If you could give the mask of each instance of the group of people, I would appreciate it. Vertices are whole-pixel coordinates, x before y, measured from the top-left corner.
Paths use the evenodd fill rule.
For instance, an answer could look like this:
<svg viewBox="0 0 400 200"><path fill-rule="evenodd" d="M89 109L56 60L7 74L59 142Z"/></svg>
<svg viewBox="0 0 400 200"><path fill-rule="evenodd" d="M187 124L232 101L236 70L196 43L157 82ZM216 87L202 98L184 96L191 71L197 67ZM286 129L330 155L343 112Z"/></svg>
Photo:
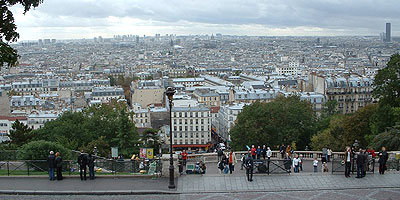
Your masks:
<svg viewBox="0 0 400 200"><path fill-rule="evenodd" d="M51 181L55 180L55 170L56 172L56 178L58 181L63 179L62 174L62 157L61 157L59 152L55 152L57 153L54 155L54 151L50 151L49 154L50 154L47 159L47 162L49 170L49 178Z"/></svg>
<svg viewBox="0 0 400 200"><path fill-rule="evenodd" d="M218 169L220 170L220 174L228 174L228 171L231 175L234 170L235 165L237 162L236 156L232 149L230 152L226 154L224 152L223 154L221 157L221 158L218 163Z"/></svg>
<svg viewBox="0 0 400 200"><path fill-rule="evenodd" d="M346 166L345 175L346 177L350 177L350 168L352 160L351 157L355 154L356 163L357 169L357 174L356 178L361 178L365 177L367 171L370 163L369 161L369 157L374 159L375 155L375 152L370 149L368 151L364 148L360 148L358 153L356 155L355 152L351 151L350 147L347 147L345 155L345 168ZM385 147L382 147L382 151L378 154L379 158L378 160L379 166L379 174L384 174L385 171L387 167L386 168L386 163L388 159L388 154Z"/></svg>
<svg viewBox="0 0 400 200"><path fill-rule="evenodd" d="M49 170L49 179L52 180L61 180L63 179L62 172L63 162L62 157L61 157L59 152L54 153L54 151L50 151L47 160L47 162ZM89 179L93 180L95 177L94 166L95 158L93 155L89 154L89 155L85 154L83 150L82 150L77 160L78 165L80 169L80 176L81 180L87 180L86 176L87 168L88 166L89 170ZM55 176L55 170L56 172L56 179Z"/></svg>
<svg viewBox="0 0 400 200"><path fill-rule="evenodd" d="M255 146L256 145L252 145L251 149L250 150L251 155L253 159L261 159L261 156L263 159L270 158L272 156L272 152L270 148L271 147L266 147L266 144L265 146L264 144L262 149L259 145L256 149Z"/></svg>
<svg viewBox="0 0 400 200"><path fill-rule="evenodd" d="M89 178L90 180L94 180L95 178L95 173L94 169L95 163L95 155L94 157L91 153L87 154L83 151L85 150L81 150L81 154L79 156L77 160L78 166L79 164L80 174L80 179L85 181L88 179L86 178L87 166L89 169Z"/></svg>

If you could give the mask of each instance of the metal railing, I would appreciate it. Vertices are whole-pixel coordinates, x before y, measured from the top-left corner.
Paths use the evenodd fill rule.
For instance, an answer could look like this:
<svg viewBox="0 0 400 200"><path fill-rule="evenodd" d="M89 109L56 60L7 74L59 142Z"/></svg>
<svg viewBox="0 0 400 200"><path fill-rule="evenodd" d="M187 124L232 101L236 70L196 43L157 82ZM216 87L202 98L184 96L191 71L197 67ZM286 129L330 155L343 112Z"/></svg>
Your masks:
<svg viewBox="0 0 400 200"><path fill-rule="evenodd" d="M332 167L332 174L337 172L344 173L345 171L345 163L344 158L338 157L333 157L333 159L331 159ZM370 156L368 156L367 163L363 166L365 167L364 169L365 171L370 173L374 173L375 169L376 162L375 159ZM357 170L356 158L353 158L353 162L351 164L351 173L354 174Z"/></svg>
<svg viewBox="0 0 400 200"><path fill-rule="evenodd" d="M148 174L149 170L152 173L149 175L161 175L162 169L162 164L161 160L155 159L141 164L139 163L143 161L118 160L108 159L110 160L99 159L95 161L95 169L97 174L104 175L117 175L140 174ZM48 174L48 164L46 160L22 160L20 161L0 161L0 176L4 176L25 175L29 176L32 175L44 175ZM79 167L76 161L63 161L62 168L63 174L74 175L79 175Z"/></svg>

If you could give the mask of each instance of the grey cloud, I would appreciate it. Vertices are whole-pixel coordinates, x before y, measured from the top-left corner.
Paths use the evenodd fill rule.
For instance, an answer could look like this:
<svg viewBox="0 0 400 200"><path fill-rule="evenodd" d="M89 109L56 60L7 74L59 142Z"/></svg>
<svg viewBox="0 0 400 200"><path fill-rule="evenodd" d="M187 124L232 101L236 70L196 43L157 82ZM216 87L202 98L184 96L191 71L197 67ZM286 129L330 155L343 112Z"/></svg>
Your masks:
<svg viewBox="0 0 400 200"><path fill-rule="evenodd" d="M34 11L48 16L47 24L54 19L59 26L92 26L96 24L108 25L103 22L105 18L112 16L117 17L130 17L145 20L152 20L162 22L175 22L184 21L197 23L214 24L232 24L236 25L247 24L256 24L281 28L306 26L310 27L333 28L341 28L345 29L358 28L374 29L382 28L384 22L389 21L395 24L400 24L398 16L398 0L277 0L164 0L149 0L145 1L133 0L45 0L45 2Z"/></svg>

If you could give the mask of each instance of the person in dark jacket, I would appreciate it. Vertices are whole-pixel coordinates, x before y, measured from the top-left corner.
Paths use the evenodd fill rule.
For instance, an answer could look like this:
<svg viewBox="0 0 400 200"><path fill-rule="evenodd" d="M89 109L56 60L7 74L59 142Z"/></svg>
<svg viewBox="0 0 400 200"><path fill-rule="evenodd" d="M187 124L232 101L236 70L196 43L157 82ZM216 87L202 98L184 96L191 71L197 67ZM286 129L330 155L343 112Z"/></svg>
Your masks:
<svg viewBox="0 0 400 200"><path fill-rule="evenodd" d="M364 151L360 148L359 152L356 159L357 169L357 177L355 178L362 178L364 173L364 164L366 160L365 155L363 152Z"/></svg>
<svg viewBox="0 0 400 200"><path fill-rule="evenodd" d="M247 180L251 182L253 181L253 172L254 164L254 160L251 154L248 154L245 160L245 166L246 170Z"/></svg>
<svg viewBox="0 0 400 200"><path fill-rule="evenodd" d="M81 180L87 180L86 175L87 170L86 167L87 163L88 165L88 160L87 156L84 152L84 150L81 150L81 153L78 158L78 163L80 170L80 176Z"/></svg>
<svg viewBox="0 0 400 200"><path fill-rule="evenodd" d="M258 146L256 150L256 157L258 161L261 157L262 151L262 150L260 146Z"/></svg>
<svg viewBox="0 0 400 200"><path fill-rule="evenodd" d="M95 173L94 169L95 163L95 157L91 154L89 154L88 160L89 174L89 178L90 180L94 180L95 178Z"/></svg>
<svg viewBox="0 0 400 200"><path fill-rule="evenodd" d="M56 163L57 181L58 181L63 179L62 174L62 157L61 157L59 152L56 152L55 157L56 155L55 162Z"/></svg>
<svg viewBox="0 0 400 200"><path fill-rule="evenodd" d="M266 159L266 155L267 149L266 145L263 145L263 148L261 153L264 160Z"/></svg>
<svg viewBox="0 0 400 200"><path fill-rule="evenodd" d="M286 154L286 148L284 144L282 142L282 146L281 144L280 149L281 159L284 159Z"/></svg>
<svg viewBox="0 0 400 200"><path fill-rule="evenodd" d="M353 154L350 148L351 147L346 147L345 156L344 154L345 170L345 176L346 178L350 177L351 165L353 161Z"/></svg>
<svg viewBox="0 0 400 200"><path fill-rule="evenodd" d="M386 148L384 147L382 147L382 151L379 154L379 161L378 159L379 167L379 174L384 174L384 172L386 169L386 163L388 159L388 153L386 152Z"/></svg>
<svg viewBox="0 0 400 200"><path fill-rule="evenodd" d="M49 180L55 180L54 175L55 168L56 166L54 153L55 152L51 151L48 153L50 154L47 159L48 166L49 170Z"/></svg>

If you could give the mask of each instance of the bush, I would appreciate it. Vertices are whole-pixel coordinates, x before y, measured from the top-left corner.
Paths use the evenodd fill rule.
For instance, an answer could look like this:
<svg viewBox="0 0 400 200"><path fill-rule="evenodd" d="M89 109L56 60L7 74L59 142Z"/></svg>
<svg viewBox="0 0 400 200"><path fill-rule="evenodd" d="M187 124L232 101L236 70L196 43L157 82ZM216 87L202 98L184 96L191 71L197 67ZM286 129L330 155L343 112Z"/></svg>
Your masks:
<svg viewBox="0 0 400 200"><path fill-rule="evenodd" d="M22 160L46 160L48 156L50 151L59 152L63 158L63 160L73 159L72 158L72 154L70 150L59 144L42 140L38 140L40 141L32 141L20 147L18 154L18 158Z"/></svg>

